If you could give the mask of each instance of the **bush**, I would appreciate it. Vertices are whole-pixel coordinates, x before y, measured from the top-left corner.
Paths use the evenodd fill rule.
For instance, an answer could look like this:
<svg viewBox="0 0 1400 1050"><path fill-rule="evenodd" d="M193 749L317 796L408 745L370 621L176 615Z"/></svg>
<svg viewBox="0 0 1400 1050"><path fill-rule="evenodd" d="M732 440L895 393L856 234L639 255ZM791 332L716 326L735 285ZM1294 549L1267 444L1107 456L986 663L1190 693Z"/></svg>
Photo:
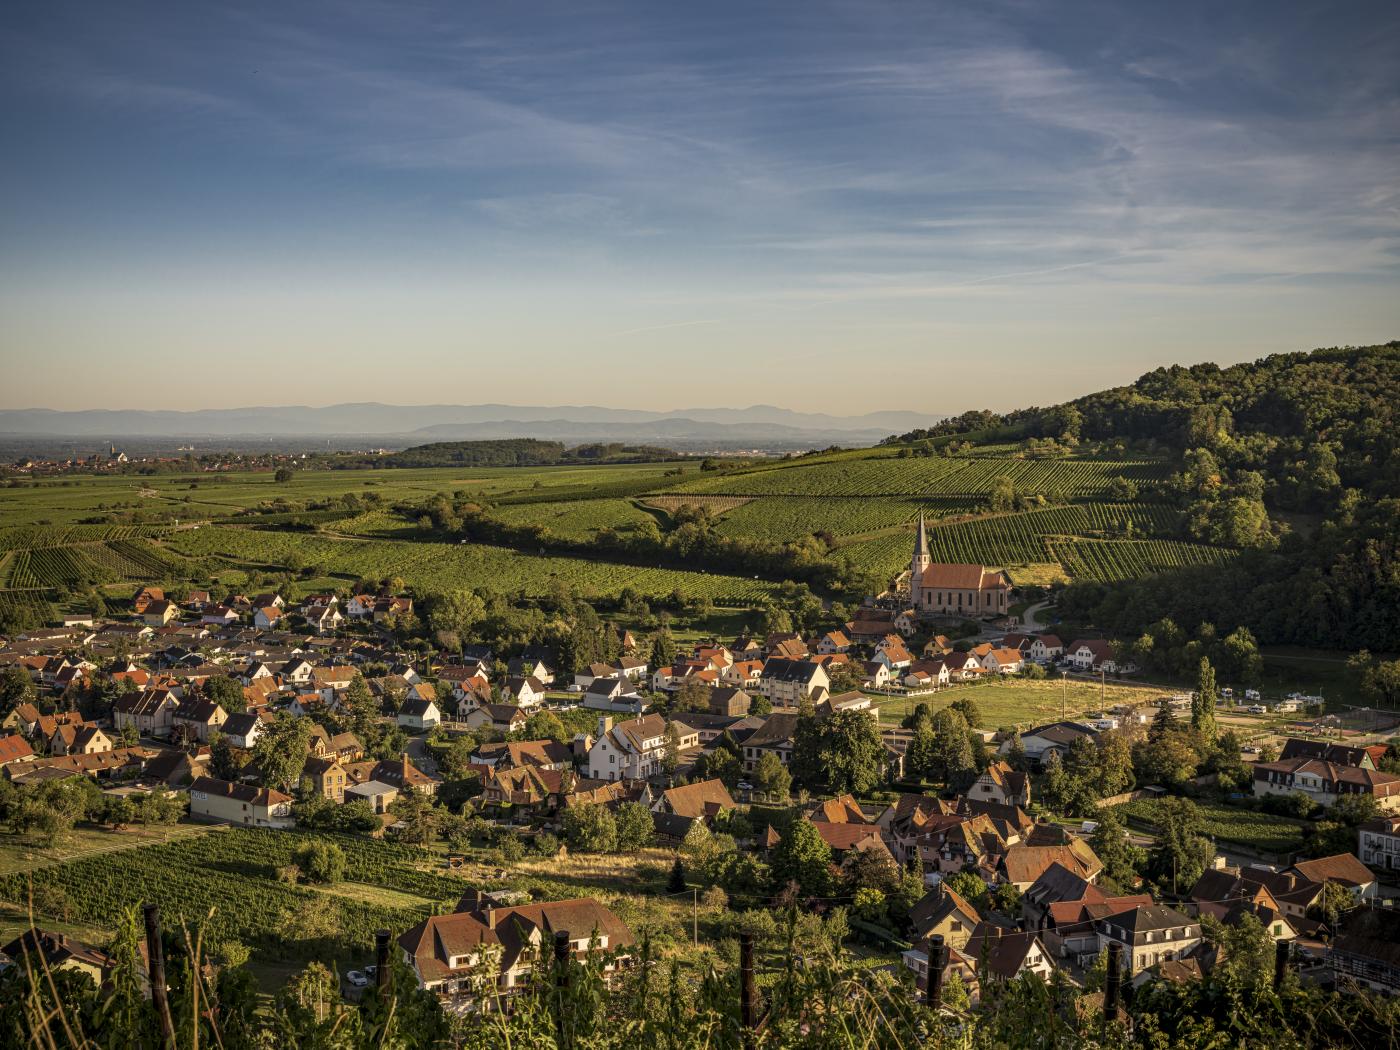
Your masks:
<svg viewBox="0 0 1400 1050"><path fill-rule="evenodd" d="M293 854L293 866L299 870L300 876L304 881L323 884L333 884L339 882L344 877L346 862L344 851L335 843L318 840L313 840L298 847Z"/></svg>

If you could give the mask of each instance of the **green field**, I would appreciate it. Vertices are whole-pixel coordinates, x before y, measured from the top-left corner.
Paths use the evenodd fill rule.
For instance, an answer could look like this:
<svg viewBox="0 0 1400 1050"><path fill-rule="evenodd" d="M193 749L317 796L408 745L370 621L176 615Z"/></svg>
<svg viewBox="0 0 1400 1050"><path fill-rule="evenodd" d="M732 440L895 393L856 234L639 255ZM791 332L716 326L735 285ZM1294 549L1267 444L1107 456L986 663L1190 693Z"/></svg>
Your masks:
<svg viewBox="0 0 1400 1050"><path fill-rule="evenodd" d="M1060 719L1063 711L1067 717L1074 718L1086 712L1122 704L1143 704L1162 696L1161 687L1106 682L1102 685L1081 680L1037 680L1010 678L952 686L929 695L889 698L875 697L883 723L896 724L923 702L936 711L963 697L974 700L981 712L983 728L1036 725Z"/></svg>
<svg viewBox="0 0 1400 1050"><path fill-rule="evenodd" d="M1236 844L1271 854L1287 854L1299 850L1308 821L1254 811L1245 807L1216 802L1193 800L1204 816L1206 834L1220 842ZM1149 824L1154 824L1157 800L1143 799L1122 805L1120 812Z"/></svg>
<svg viewBox="0 0 1400 1050"><path fill-rule="evenodd" d="M629 588L656 599L678 592L729 606L749 606L767 597L781 580L717 571L703 563L662 568L559 553L549 545L586 542L603 532L672 527L672 517L682 505L704 506L720 537L770 544L817 540L857 569L891 580L907 566L914 519L924 514L934 559L1006 567L1017 581L1045 583L1064 578L1120 580L1182 566L1217 563L1234 553L1180 540L1176 512L1151 498L1151 486L1166 475L1164 462L1081 455L1035 460L1006 445L952 456L900 458L892 448L842 451L703 472L695 464L651 464L533 468L306 470L279 484L270 473L73 477L17 482L0 502L0 610L48 608L93 585L115 596L137 581L254 585L291 574L337 584L398 575L421 594L462 586L542 596L563 584L602 598ZM419 508L436 496L479 505L509 526L539 525L542 539L525 549L424 541ZM1014 513L988 513L990 487L1008 477L1022 496L1044 497L1049 505ZM1119 477L1149 488L1140 502L1109 502L1106 492Z"/></svg>

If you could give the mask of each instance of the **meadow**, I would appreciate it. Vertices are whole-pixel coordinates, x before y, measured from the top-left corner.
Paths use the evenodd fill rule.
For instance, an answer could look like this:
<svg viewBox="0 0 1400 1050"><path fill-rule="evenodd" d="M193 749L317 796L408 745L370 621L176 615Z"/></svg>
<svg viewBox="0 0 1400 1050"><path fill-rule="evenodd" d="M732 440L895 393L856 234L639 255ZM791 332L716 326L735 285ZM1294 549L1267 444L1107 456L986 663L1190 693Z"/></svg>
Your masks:
<svg viewBox="0 0 1400 1050"><path fill-rule="evenodd" d="M1140 705L1152 702L1164 694L1161 686L1127 684L1112 681L1092 682L1083 679L1043 680L1010 678L955 685L931 694L907 697L875 698L883 724L897 724L922 702L935 712L962 698L973 699L981 713L983 728L1024 727L1060 720L1062 716L1074 719L1089 711L1098 711L1122 704Z"/></svg>

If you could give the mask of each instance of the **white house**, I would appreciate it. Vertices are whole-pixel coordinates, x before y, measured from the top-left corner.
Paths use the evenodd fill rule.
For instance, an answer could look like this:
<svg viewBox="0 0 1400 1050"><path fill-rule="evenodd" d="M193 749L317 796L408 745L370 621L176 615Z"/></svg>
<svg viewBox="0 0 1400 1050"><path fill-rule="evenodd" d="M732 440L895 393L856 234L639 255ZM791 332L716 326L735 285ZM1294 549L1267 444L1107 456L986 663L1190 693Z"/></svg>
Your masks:
<svg viewBox="0 0 1400 1050"><path fill-rule="evenodd" d="M1043 634L1033 638L1026 653L1031 660L1039 664L1049 664L1059 659L1064 653L1064 644L1058 636L1051 634Z"/></svg>
<svg viewBox="0 0 1400 1050"><path fill-rule="evenodd" d="M660 772L665 752L666 722L661 715L651 714L616 723L609 715L599 719L597 738L588 753L588 777L598 780L644 779ZM687 746L686 737L691 739L689 746L699 745L699 733L676 722L681 738L681 748Z"/></svg>
<svg viewBox="0 0 1400 1050"><path fill-rule="evenodd" d="M426 730L441 723L441 714L435 702L416 696L412 696L404 700L396 716L396 723L403 728L416 731Z"/></svg>
<svg viewBox="0 0 1400 1050"><path fill-rule="evenodd" d="M998 648L992 650L983 656L981 660L981 665L985 670L1005 675L1018 673L1024 667L1024 657L1020 649L1008 648Z"/></svg>
<svg viewBox="0 0 1400 1050"><path fill-rule="evenodd" d="M290 828L294 825L291 797L275 790L208 777L197 777L190 786L190 816L195 819L258 827Z"/></svg>

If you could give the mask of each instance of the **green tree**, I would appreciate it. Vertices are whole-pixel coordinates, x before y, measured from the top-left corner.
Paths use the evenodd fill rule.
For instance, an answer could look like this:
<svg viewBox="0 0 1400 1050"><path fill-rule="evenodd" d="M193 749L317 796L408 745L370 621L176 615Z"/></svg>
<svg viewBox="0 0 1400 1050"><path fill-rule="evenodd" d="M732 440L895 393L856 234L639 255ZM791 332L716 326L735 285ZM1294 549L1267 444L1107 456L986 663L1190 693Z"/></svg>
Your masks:
<svg viewBox="0 0 1400 1050"><path fill-rule="evenodd" d="M794 739L793 766L799 771L803 783L810 788L824 787L835 793L866 794L882 780L884 767L884 747L876 722L864 711L839 711L822 719L810 714L800 715Z"/></svg>
<svg viewBox="0 0 1400 1050"><path fill-rule="evenodd" d="M239 713L246 710L246 702L241 684L237 680L225 675L215 675L206 680L202 688L205 696L229 713Z"/></svg>
<svg viewBox="0 0 1400 1050"><path fill-rule="evenodd" d="M273 722L265 724L253 748L254 761L259 771L261 782L265 785L288 794L298 785L306 762L313 723L307 718L297 718L283 712Z"/></svg>
<svg viewBox="0 0 1400 1050"><path fill-rule="evenodd" d="M333 884L343 880L346 868L346 858L343 850L335 843L319 839L313 839L298 846L292 855L293 862L298 868L306 881L324 884Z"/></svg>
<svg viewBox="0 0 1400 1050"><path fill-rule="evenodd" d="M654 839L654 822L650 810L640 802L623 803L618 809L615 818L616 840L616 851L625 853L632 852L650 846Z"/></svg>
<svg viewBox="0 0 1400 1050"><path fill-rule="evenodd" d="M670 630L664 628L653 635L651 644L649 661L652 668L670 667L675 661L676 655L676 645Z"/></svg>
<svg viewBox="0 0 1400 1050"><path fill-rule="evenodd" d="M23 703L35 703L37 699L37 689L30 675L20 666L12 665L0 670L0 710L6 713Z"/></svg>
<svg viewBox="0 0 1400 1050"><path fill-rule="evenodd" d="M1193 698L1191 722L1192 727L1207 746L1214 746L1218 735L1216 727L1215 706L1219 697L1214 670L1208 658L1202 657L1200 661L1197 690Z"/></svg>
<svg viewBox="0 0 1400 1050"><path fill-rule="evenodd" d="M1206 835L1204 817L1196 804L1185 798L1165 797L1156 802L1153 819L1158 829L1158 839L1150 854L1149 869L1160 884L1175 893L1182 892L1196 882L1214 855L1214 843Z"/></svg>
<svg viewBox="0 0 1400 1050"><path fill-rule="evenodd" d="M766 798L778 802L786 801L790 794L792 776L775 753L765 750L756 762L752 777L754 788Z"/></svg>
<svg viewBox="0 0 1400 1050"><path fill-rule="evenodd" d="M430 604L427 618L429 627L436 633L449 633L460 639L468 637L475 626L486 617L485 603L477 594L469 590L457 588L435 597Z"/></svg>
<svg viewBox="0 0 1400 1050"><path fill-rule="evenodd" d="M965 787L976 773L969 737L970 728L961 712L946 707L932 716L934 759L928 770L929 778L957 788Z"/></svg>
<svg viewBox="0 0 1400 1050"><path fill-rule="evenodd" d="M1090 845L1104 867L1103 875L1125 891L1135 885L1139 871L1146 865L1147 852L1132 843L1117 807L1106 807L1096 813L1097 827L1090 837Z"/></svg>
<svg viewBox="0 0 1400 1050"><path fill-rule="evenodd" d="M522 735L525 740L553 740L559 742L566 742L572 739L572 735L553 711L542 709L534 712L527 718Z"/></svg>
<svg viewBox="0 0 1400 1050"><path fill-rule="evenodd" d="M830 893L832 885L831 850L814 825L807 820L795 820L773 850L772 873L777 885L784 886L791 882L796 883L802 896L824 896Z"/></svg>
<svg viewBox="0 0 1400 1050"><path fill-rule="evenodd" d="M564 811L561 823L561 833L571 849L584 852L605 853L613 852L617 849L618 827L612 814L605 806L598 804L569 805Z"/></svg>
<svg viewBox="0 0 1400 1050"><path fill-rule="evenodd" d="M948 709L957 712L962 715L968 727L975 729L982 728L982 717L980 709L976 701L971 695L960 697L948 705Z"/></svg>

